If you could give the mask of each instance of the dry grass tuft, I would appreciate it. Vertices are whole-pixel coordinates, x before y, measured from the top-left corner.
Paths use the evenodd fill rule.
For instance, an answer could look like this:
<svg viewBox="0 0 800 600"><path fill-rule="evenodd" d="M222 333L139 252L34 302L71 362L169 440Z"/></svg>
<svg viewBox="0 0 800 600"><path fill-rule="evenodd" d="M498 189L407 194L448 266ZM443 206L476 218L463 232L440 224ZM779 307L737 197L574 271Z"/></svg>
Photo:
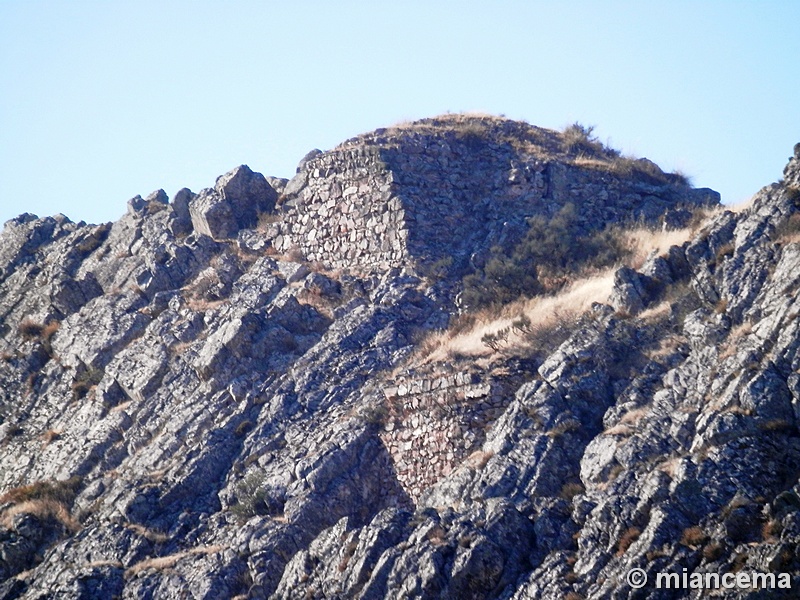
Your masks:
<svg viewBox="0 0 800 600"><path fill-rule="evenodd" d="M581 422L575 419L567 419L558 424L545 434L552 439L557 439L570 432L577 431L581 428Z"/></svg>
<svg viewBox="0 0 800 600"><path fill-rule="evenodd" d="M724 360L736 354L741 345L740 340L751 334L753 326L751 322L746 321L732 328L726 340L720 349L718 358L720 360Z"/></svg>
<svg viewBox="0 0 800 600"><path fill-rule="evenodd" d="M563 485L560 492L559 497L568 501L570 501L576 496L582 494L585 490L583 484L576 482L568 482Z"/></svg>
<svg viewBox="0 0 800 600"><path fill-rule="evenodd" d="M227 546L217 545L202 546L185 551L166 556L147 559L141 561L132 566L125 571L125 578L135 577L140 572L150 569L158 571L172 568L181 560L187 557L195 555L207 555L219 553L227 549Z"/></svg>
<svg viewBox="0 0 800 600"><path fill-rule="evenodd" d="M169 537L162 532L147 528L135 523L127 523L125 527L151 542L157 544L162 544L169 541Z"/></svg>
<svg viewBox="0 0 800 600"><path fill-rule="evenodd" d="M27 500L14 505L3 511L0 521L6 528L11 528L14 517L20 514L27 514L35 516L42 521L55 520L64 526L68 531L76 532L80 529L80 525L72 516L66 506L62 503L51 498Z"/></svg>
<svg viewBox="0 0 800 600"><path fill-rule="evenodd" d="M62 430L50 429L43 433L41 436L43 442L43 446L46 446L60 438L62 434Z"/></svg>
<svg viewBox="0 0 800 600"><path fill-rule="evenodd" d="M604 435L611 436L619 436L626 437L632 435L634 432L634 428L629 424L618 423L603 432Z"/></svg>
<svg viewBox="0 0 800 600"><path fill-rule="evenodd" d="M721 557L724 553L724 548L722 544L718 542L714 541L705 546L702 553L705 560L711 562L715 561Z"/></svg>
<svg viewBox="0 0 800 600"><path fill-rule="evenodd" d="M618 423L625 424L631 424L638 423L642 418L648 414L648 408L644 407L634 409L624 414Z"/></svg>
<svg viewBox="0 0 800 600"><path fill-rule="evenodd" d="M680 458L676 457L673 457L662 462L657 465L657 468L661 471L667 474L670 478L674 478L680 465Z"/></svg>
<svg viewBox="0 0 800 600"><path fill-rule="evenodd" d="M631 253L628 265L635 269L640 268L648 257L654 253L660 255L665 253L673 246L680 246L691 238L695 230L689 227L681 229L663 231L645 227L632 229L620 231L624 246L630 248Z"/></svg>
<svg viewBox="0 0 800 600"><path fill-rule="evenodd" d="M486 343L487 336L497 336L499 332L507 331L499 343L509 352L520 350L529 343L530 338L546 337L548 332L565 322L572 321L589 310L594 302L603 302L608 299L613 285L613 269L608 269L595 275L578 280L556 295L515 301L500 309L486 309L476 312L465 327L458 324L448 331L431 334L420 343L420 351L412 362L421 365L448 360L455 356L478 357L491 355L494 351Z"/></svg>
<svg viewBox="0 0 800 600"><path fill-rule="evenodd" d="M641 534L641 530L637 527L629 527L621 536L617 544L616 556L618 557L622 556L639 537Z"/></svg>
<svg viewBox="0 0 800 600"><path fill-rule="evenodd" d="M268 232L273 225L281 220L281 215L273 213L260 213L258 217L258 221L256 227L256 231L263 233Z"/></svg>
<svg viewBox="0 0 800 600"><path fill-rule="evenodd" d="M695 549L702 545L704 545L708 539L708 535L698 526L694 526L684 529L680 542L683 545Z"/></svg>
<svg viewBox="0 0 800 600"><path fill-rule="evenodd" d="M8 503L17 504L31 500L50 499L66 504L71 503L75 496L75 492L80 483L80 478L74 477L64 481L42 481L12 489L0 496L0 505Z"/></svg>
<svg viewBox="0 0 800 600"><path fill-rule="evenodd" d="M794 213L776 229L773 237L777 242L786 243L796 243L800 241L800 213Z"/></svg>
<svg viewBox="0 0 800 600"><path fill-rule="evenodd" d="M480 470L484 468L490 459L494 456L494 452L479 450L472 453L465 461L465 465L474 469L475 470Z"/></svg>
<svg viewBox="0 0 800 600"><path fill-rule="evenodd" d="M24 340L32 340L40 337L46 325L35 321L29 317L25 317L18 325L18 331Z"/></svg>
<svg viewBox="0 0 800 600"><path fill-rule="evenodd" d="M765 542L775 543L779 540L783 527L781 521L776 519L771 519L762 525L762 537Z"/></svg>

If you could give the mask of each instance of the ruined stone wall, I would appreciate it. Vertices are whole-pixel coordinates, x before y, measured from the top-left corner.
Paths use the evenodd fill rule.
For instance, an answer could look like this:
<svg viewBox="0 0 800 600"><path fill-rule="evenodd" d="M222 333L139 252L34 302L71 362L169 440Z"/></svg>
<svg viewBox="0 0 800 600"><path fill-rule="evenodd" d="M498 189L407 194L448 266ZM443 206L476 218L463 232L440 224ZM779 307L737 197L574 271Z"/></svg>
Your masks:
<svg viewBox="0 0 800 600"><path fill-rule="evenodd" d="M289 198L284 208L284 218L274 244L279 251L286 252L296 248L310 261L320 261L331 267L375 267L382 268L399 265L405 256L407 232L402 202L394 195L393 177L383 162L377 148L365 147L339 149L312 157L301 169L300 173L288 184L284 194Z"/></svg>
<svg viewBox="0 0 800 600"><path fill-rule="evenodd" d="M529 217L536 215L551 216L570 202L587 230L611 224L641 219L655 224L678 206L718 201L718 194L709 190L695 190L675 180L668 182L652 162L619 160L628 171L597 160L584 164L568 158L554 159L505 141L447 131L434 134L412 133L352 140L333 150L310 157L284 191L283 221L274 243L279 252L298 248L308 260L324 262L328 267L359 267L371 270L412 264L422 267L444 264L462 274L494 245L512 244L524 235ZM662 178L647 175L648 168Z"/></svg>
<svg viewBox="0 0 800 600"><path fill-rule="evenodd" d="M412 379L402 379L383 389L391 409L388 420L380 436L392 459L398 481L411 499L416 502L425 489L448 474L481 446L485 437L485 430L503 411L511 399L500 386L490 381L482 381L476 374L456 373L442 376Z"/></svg>

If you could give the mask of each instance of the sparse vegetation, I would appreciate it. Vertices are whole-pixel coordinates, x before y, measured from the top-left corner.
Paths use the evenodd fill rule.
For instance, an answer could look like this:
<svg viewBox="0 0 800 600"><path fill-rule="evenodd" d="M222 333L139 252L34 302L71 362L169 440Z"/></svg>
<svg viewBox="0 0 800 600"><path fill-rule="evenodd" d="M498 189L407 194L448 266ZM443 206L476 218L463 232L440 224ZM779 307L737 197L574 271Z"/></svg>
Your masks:
<svg viewBox="0 0 800 600"><path fill-rule="evenodd" d="M422 269L422 274L426 277L433 281L439 280L445 277L453 264L453 256L447 256L429 263L423 264Z"/></svg>
<svg viewBox="0 0 800 600"><path fill-rule="evenodd" d="M619 152L606 148L593 134L595 126L586 126L580 123L576 122L562 129L562 148L567 154L611 157L618 156Z"/></svg>
<svg viewBox="0 0 800 600"><path fill-rule="evenodd" d="M483 268L466 276L463 281L462 303L471 308L506 304L521 297L529 297L539 294L556 292L582 273L600 270L621 262L631 252L625 247L623 237L615 231L607 229L584 234L574 205L566 204L557 214L550 218L535 216L528 220L529 228L521 241L512 248L494 247Z"/></svg>
<svg viewBox="0 0 800 600"><path fill-rule="evenodd" d="M476 470L480 470L484 468L489 461L494 456L494 452L479 450L472 453L465 461L466 465Z"/></svg>
<svg viewBox="0 0 800 600"><path fill-rule="evenodd" d="M716 541L712 541L704 547L702 552L704 560L711 562L715 561L721 557L724 552L724 546L720 543Z"/></svg>
<svg viewBox="0 0 800 600"><path fill-rule="evenodd" d="M417 350L411 364L421 364L450 360L454 357L482 357L499 352L515 355L544 354L564 341L584 313L589 310L593 302L603 302L608 298L613 284L613 272L609 270L587 278L575 281L558 294L518 300L503 307L492 307L463 314L455 320L449 330L429 334L417 344Z"/></svg>
<svg viewBox="0 0 800 600"><path fill-rule="evenodd" d="M685 546L692 548L696 548L704 544L708 539L707 534L698 526L687 527L683 532L680 543Z"/></svg>
<svg viewBox="0 0 800 600"><path fill-rule="evenodd" d="M771 432L794 431L795 427L792 423L784 419L778 419L772 419L759 423L758 427L763 431Z"/></svg>
<svg viewBox="0 0 800 600"><path fill-rule="evenodd" d="M91 390L93 390L101 380L104 375L104 370L97 368L88 366L78 370L71 385L72 397L73 401L77 401L87 396Z"/></svg>
<svg viewBox="0 0 800 600"><path fill-rule="evenodd" d="M620 556L624 555L630 547L641 535L641 530L637 527L632 526L625 530L621 536L617 544L616 556Z"/></svg>
<svg viewBox="0 0 800 600"><path fill-rule="evenodd" d="M249 420L245 420L238 424L234 431L234 435L238 437L244 437L254 426L253 422Z"/></svg>
<svg viewBox="0 0 800 600"><path fill-rule="evenodd" d="M185 298L189 307L195 311L205 311L220 305L223 301L220 295L222 285L218 273L213 269L207 269L201 273L197 277L190 285L185 288Z"/></svg>
<svg viewBox="0 0 800 600"><path fill-rule="evenodd" d="M19 324L18 331L24 340L28 341L39 338L44 330L44 324L35 321L28 317L25 317Z"/></svg>
<svg viewBox="0 0 800 600"><path fill-rule="evenodd" d="M719 360L724 360L733 356L734 356L741 347L741 340L752 333L752 324L750 321L746 321L732 328L724 344L720 347L719 356Z"/></svg>
<svg viewBox="0 0 800 600"><path fill-rule="evenodd" d="M762 527L762 537L765 542L774 542L778 540L781 534L783 527L779 519L769 519Z"/></svg>
<svg viewBox="0 0 800 600"><path fill-rule="evenodd" d="M390 411L385 402L377 402L366 405L360 412L360 416L367 422L375 425L382 426L386 424L390 417Z"/></svg>
<svg viewBox="0 0 800 600"><path fill-rule="evenodd" d="M125 525L125 527L140 536L155 544L162 544L169 541L169 536L162 532L147 528L141 525L134 523L129 523Z"/></svg>
<svg viewBox="0 0 800 600"><path fill-rule="evenodd" d="M550 438L555 439L559 438L569 432L576 431L581 428L581 423L576 419L566 419L556 425L546 433Z"/></svg>
<svg viewBox="0 0 800 600"><path fill-rule="evenodd" d="M235 486L237 503L231 506L231 511L236 515L245 520L258 515L265 515L276 516L279 511L279 507L272 503L265 486L263 474L257 471L253 471L245 477Z"/></svg>
<svg viewBox="0 0 800 600"><path fill-rule="evenodd" d="M46 323L41 323L34 320L29 317L25 317L18 325L18 331L22 338L27 341L39 340L43 345L48 355L52 356L51 340L53 336L58 330L61 322L53 320Z"/></svg>
<svg viewBox="0 0 800 600"><path fill-rule="evenodd" d="M61 435L61 431L52 429L45 431L42 435L43 445L46 446L56 440L60 439Z"/></svg>
<svg viewBox="0 0 800 600"><path fill-rule="evenodd" d="M206 555L215 554L223 551L227 547L219 545L214 545L210 546L203 546L166 556L146 559L137 563L125 571L125 577L130 578L135 576L142 571L150 569L158 571L172 568L181 560L189 556Z"/></svg>
<svg viewBox="0 0 800 600"><path fill-rule="evenodd" d="M474 145L480 143L480 141L486 139L489 130L486 124L481 120L463 121L459 126L455 128L455 134L457 138L463 141L468 145Z"/></svg>
<svg viewBox="0 0 800 600"><path fill-rule="evenodd" d="M725 244L718 249L715 256L716 260L716 263L720 263L726 258L732 256L735 250L735 246L733 242Z"/></svg>
<svg viewBox="0 0 800 600"><path fill-rule="evenodd" d="M795 212L787 219L782 222L775 230L772 237L774 241L782 243L796 243L800 241L800 213Z"/></svg>
<svg viewBox="0 0 800 600"><path fill-rule="evenodd" d="M354 554L358 546L358 540L356 539L348 543L343 549L342 556L338 565L337 564L337 569L340 573L346 570L350 560Z"/></svg>
<svg viewBox="0 0 800 600"><path fill-rule="evenodd" d="M566 500L570 501L576 496L584 492L584 487L581 483L577 482L566 482L562 487L560 493L560 497Z"/></svg>
<svg viewBox="0 0 800 600"><path fill-rule="evenodd" d="M81 482L80 478L74 477L64 481L42 481L10 490L0 497L0 506L10 504L7 508L0 513L0 520L6 527L10 527L12 518L19 514L31 514L43 521L53 520L61 524L69 531L77 531L79 526L70 513L70 508Z"/></svg>
<svg viewBox="0 0 800 600"><path fill-rule="evenodd" d="M263 233L268 232L271 226L281 220L281 215L276 213L269 213L263 212L258 215L258 219L256 227L256 231Z"/></svg>

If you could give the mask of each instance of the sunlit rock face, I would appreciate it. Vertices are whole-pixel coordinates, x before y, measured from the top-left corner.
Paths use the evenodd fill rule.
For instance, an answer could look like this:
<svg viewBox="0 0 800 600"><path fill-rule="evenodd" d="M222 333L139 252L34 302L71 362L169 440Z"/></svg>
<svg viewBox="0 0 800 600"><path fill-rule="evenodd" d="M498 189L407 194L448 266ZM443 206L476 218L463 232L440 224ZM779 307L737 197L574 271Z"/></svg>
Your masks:
<svg viewBox="0 0 800 600"><path fill-rule="evenodd" d="M135 197L120 221L100 226L26 214L6 223L0 238L0 598L662 598L657 573L783 573L767 596L793 598L798 586L800 335L800 186L797 151L778 182L765 187L742 212L724 211L712 190L698 190L646 160L620 157L578 126L559 133L499 118L450 115L366 133L329 151L308 153L288 182L238 166L205 191ZM506 291L480 309L461 301L475 282ZM520 301L507 274L532 278L537 296ZM636 592L625 578L632 568L643 568L650 582ZM630 250L632 234L672 243ZM616 251L603 265L576 246ZM751 591L726 589L726 597L745 597ZM547 239L548 224L565 239Z"/></svg>

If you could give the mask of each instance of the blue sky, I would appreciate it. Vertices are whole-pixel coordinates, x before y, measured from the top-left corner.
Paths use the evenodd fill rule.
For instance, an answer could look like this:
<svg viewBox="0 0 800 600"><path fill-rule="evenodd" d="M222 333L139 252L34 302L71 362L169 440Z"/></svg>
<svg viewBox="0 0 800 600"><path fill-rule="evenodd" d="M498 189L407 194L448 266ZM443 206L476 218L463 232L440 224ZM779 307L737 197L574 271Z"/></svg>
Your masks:
<svg viewBox="0 0 800 600"><path fill-rule="evenodd" d="M42 216L62 212L76 221L102 222L122 216L129 197L162 188L171 196L184 185L196 191L213 185L216 177L243 162L266 174L290 177L304 154L312 148L327 149L359 133L405 120L474 109L557 129L576 121L595 126L598 137L626 153L649 157L668 170L681 169L698 185L716 188L727 202L742 201L778 177L800 135L800 2L681 2L400 2L242 2L169 1L149 2L0 0L0 223L26 210Z"/></svg>

